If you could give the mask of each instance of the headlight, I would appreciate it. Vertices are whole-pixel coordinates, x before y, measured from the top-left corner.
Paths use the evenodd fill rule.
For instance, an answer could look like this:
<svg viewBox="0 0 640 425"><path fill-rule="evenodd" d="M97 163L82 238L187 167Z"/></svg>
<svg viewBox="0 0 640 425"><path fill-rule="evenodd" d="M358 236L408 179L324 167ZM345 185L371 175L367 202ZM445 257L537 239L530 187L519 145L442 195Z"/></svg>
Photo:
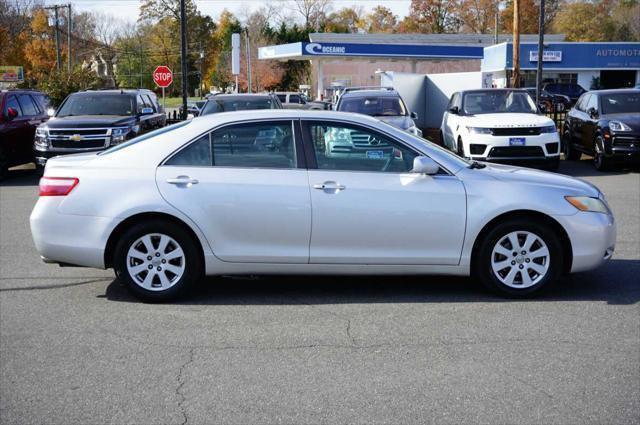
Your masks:
<svg viewBox="0 0 640 425"><path fill-rule="evenodd" d="M111 145L118 144L125 141L129 133L137 128L137 126L134 126L130 127L125 127L113 128L111 134Z"/></svg>
<svg viewBox="0 0 640 425"><path fill-rule="evenodd" d="M48 135L48 127L44 126L46 127L40 127L36 128L35 137L34 142L36 147L47 147L49 146Z"/></svg>
<svg viewBox="0 0 640 425"><path fill-rule="evenodd" d="M492 134L492 129L490 128L475 127L471 127L467 126L467 131L471 134Z"/></svg>
<svg viewBox="0 0 640 425"><path fill-rule="evenodd" d="M575 197L569 196L565 196L566 200L580 211L593 212L599 213L610 214L610 212L607 206L604 201L598 198L594 198L585 196L579 196Z"/></svg>
<svg viewBox="0 0 640 425"><path fill-rule="evenodd" d="M555 125L551 125L547 126L544 126L540 128L540 132L541 134L548 133L556 133L557 131L557 129Z"/></svg>
<svg viewBox="0 0 640 425"><path fill-rule="evenodd" d="M611 121L610 120L609 125L610 130L615 132L620 131L631 131L631 128L622 122L618 121Z"/></svg>

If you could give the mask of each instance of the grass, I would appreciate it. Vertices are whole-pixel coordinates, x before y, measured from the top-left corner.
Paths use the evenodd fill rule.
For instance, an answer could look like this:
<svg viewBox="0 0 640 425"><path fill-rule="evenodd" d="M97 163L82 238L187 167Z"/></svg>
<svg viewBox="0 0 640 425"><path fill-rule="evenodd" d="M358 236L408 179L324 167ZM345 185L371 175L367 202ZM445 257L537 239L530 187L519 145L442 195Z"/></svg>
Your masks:
<svg viewBox="0 0 640 425"><path fill-rule="evenodd" d="M182 103L182 97L166 97L165 100L165 107L168 108L178 108ZM189 97L188 99L189 101L193 101L202 100L198 97ZM160 94L158 97L159 102L162 104L162 98Z"/></svg>

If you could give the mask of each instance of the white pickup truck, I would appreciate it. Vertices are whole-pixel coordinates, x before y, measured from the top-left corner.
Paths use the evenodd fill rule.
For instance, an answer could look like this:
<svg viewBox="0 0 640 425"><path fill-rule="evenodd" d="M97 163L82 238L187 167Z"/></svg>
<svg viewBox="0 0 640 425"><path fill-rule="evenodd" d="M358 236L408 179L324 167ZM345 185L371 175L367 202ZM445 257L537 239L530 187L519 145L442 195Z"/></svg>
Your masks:
<svg viewBox="0 0 640 425"><path fill-rule="evenodd" d="M441 136L444 146L466 158L477 160L536 166L551 170L558 169L560 154L560 139L555 123L550 118L539 114L534 102L525 90L511 89L484 89L457 92L453 94L443 116L441 127Z"/></svg>

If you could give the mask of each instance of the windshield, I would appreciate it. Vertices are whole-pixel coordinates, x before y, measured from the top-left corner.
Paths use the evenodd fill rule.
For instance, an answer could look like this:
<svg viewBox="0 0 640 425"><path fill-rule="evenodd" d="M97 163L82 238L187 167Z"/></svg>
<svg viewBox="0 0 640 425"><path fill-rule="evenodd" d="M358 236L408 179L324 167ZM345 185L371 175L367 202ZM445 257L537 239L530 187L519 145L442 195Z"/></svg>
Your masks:
<svg viewBox="0 0 640 425"><path fill-rule="evenodd" d="M463 112L470 115L496 113L537 113L536 106L527 92L506 91L498 91L471 92L464 95Z"/></svg>
<svg viewBox="0 0 640 425"><path fill-rule="evenodd" d="M606 94L600 95L602 114L640 113L640 93L618 93L614 94Z"/></svg>
<svg viewBox="0 0 640 425"><path fill-rule="evenodd" d="M339 102L338 111L353 112L373 116L402 116L407 115L405 106L400 98L396 97L351 97L347 98L344 98Z"/></svg>
<svg viewBox="0 0 640 425"><path fill-rule="evenodd" d="M256 97L254 98L234 98L220 99L213 98L208 101L205 105L201 115L213 114L214 113L244 110L273 109L277 109L276 108L271 98L265 97Z"/></svg>
<svg viewBox="0 0 640 425"><path fill-rule="evenodd" d="M89 94L84 93L72 95L66 100L60 108L56 116L60 117L80 115L115 115L128 116L133 115L135 108L134 98L130 95L101 93Z"/></svg>
<svg viewBox="0 0 640 425"><path fill-rule="evenodd" d="M157 129L139 136L117 145L98 153L98 155L103 155L111 153L122 149L132 145L151 138L168 132L173 131L186 125L192 122L191 120L186 120L188 121L183 121L164 127Z"/></svg>

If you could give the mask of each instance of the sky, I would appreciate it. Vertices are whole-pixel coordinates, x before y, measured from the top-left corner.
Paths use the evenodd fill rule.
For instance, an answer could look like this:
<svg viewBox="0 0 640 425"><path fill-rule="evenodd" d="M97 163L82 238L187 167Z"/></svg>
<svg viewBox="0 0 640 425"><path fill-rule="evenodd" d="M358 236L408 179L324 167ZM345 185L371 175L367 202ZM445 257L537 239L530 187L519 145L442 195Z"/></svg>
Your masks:
<svg viewBox="0 0 640 425"><path fill-rule="evenodd" d="M136 0L72 0L72 9L79 12L86 11L99 12L112 15L123 20L132 22L137 21L140 1ZM246 15L246 11L254 11L266 3L275 3L282 6L282 8L292 7L288 0L195 0L200 11L204 14L217 18L225 8L240 18ZM332 0L333 10L336 10L354 5L361 6L368 11L379 5L387 7L401 19L408 14L411 0ZM61 3L54 0L44 0L48 4ZM292 14L296 13L291 9Z"/></svg>

